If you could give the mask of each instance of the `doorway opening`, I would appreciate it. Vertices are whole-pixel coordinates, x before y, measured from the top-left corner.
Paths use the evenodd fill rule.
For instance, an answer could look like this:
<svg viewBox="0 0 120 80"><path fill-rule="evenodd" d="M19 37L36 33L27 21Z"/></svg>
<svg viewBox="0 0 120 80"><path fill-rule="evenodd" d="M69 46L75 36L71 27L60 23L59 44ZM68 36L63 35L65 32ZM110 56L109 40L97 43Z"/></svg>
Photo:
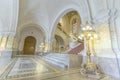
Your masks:
<svg viewBox="0 0 120 80"><path fill-rule="evenodd" d="M24 46L24 50L23 48L24 55L34 55L35 52L36 40L33 36L29 36L25 38Z"/></svg>

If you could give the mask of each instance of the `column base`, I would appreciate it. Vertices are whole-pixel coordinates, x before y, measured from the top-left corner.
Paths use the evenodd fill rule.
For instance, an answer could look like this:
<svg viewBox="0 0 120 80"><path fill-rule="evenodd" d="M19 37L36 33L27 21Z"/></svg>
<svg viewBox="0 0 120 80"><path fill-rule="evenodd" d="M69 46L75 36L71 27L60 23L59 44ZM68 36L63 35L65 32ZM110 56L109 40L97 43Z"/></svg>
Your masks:
<svg viewBox="0 0 120 80"><path fill-rule="evenodd" d="M80 72L83 76L92 78L99 79L104 78L104 75L101 71L98 65L95 64L91 62L85 62L87 63L83 63L81 66L81 68Z"/></svg>

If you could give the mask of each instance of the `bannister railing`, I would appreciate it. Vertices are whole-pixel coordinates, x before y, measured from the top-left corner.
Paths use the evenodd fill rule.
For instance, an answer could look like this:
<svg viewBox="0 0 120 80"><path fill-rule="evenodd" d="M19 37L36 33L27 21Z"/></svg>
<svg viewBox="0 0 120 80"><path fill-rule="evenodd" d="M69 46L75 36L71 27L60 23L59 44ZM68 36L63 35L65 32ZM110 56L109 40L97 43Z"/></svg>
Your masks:
<svg viewBox="0 0 120 80"><path fill-rule="evenodd" d="M72 49L67 53L71 54L76 54L83 50L84 48L84 44L83 43L81 44L76 47Z"/></svg>

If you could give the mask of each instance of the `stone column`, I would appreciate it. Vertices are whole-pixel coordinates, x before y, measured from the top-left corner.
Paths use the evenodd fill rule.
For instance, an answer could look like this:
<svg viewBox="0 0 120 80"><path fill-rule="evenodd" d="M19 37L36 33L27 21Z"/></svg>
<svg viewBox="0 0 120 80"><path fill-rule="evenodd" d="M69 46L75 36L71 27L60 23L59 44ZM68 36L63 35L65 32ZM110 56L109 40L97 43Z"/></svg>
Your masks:
<svg viewBox="0 0 120 80"><path fill-rule="evenodd" d="M120 78L120 63L119 63L119 58L120 58L120 50L119 51L118 38L117 38L118 36L117 36L117 33L116 33L117 31L116 31L117 29L116 29L116 24L115 24L115 21L116 21L116 12L118 11L114 8L113 9L110 9L109 16L111 17L109 18L109 28L110 28L110 34L111 34L111 43L112 43L112 49L114 53L116 58L116 62L113 62L116 63L116 69L118 69L118 70L116 70L116 72L115 73L119 75L115 75L116 77ZM115 71L115 70L114 71Z"/></svg>
<svg viewBox="0 0 120 80"><path fill-rule="evenodd" d="M2 35L0 35L0 44L1 46L2 36Z"/></svg>
<svg viewBox="0 0 120 80"><path fill-rule="evenodd" d="M53 38L51 46L51 50L52 52L56 52L56 40L57 39Z"/></svg>
<svg viewBox="0 0 120 80"><path fill-rule="evenodd" d="M55 38L47 38L45 41L45 49L47 52L51 52L52 51L52 47L54 39Z"/></svg>
<svg viewBox="0 0 120 80"><path fill-rule="evenodd" d="M13 33L9 33L9 34L7 42L6 49L10 50L11 51L12 51L14 39L15 34Z"/></svg>
<svg viewBox="0 0 120 80"><path fill-rule="evenodd" d="M49 40L47 38L45 41L45 52L50 52L51 48L50 50L51 47L49 46L51 45Z"/></svg>
<svg viewBox="0 0 120 80"><path fill-rule="evenodd" d="M1 58L4 59L9 60L11 58L12 54L12 47L9 51L8 47L8 43L12 41L9 41L9 34L11 33L7 32L3 32L2 35L2 37L0 46Z"/></svg>
<svg viewBox="0 0 120 80"><path fill-rule="evenodd" d="M0 35L0 47L1 45L2 39L2 35ZM1 55L1 50L0 52L0 57Z"/></svg>
<svg viewBox="0 0 120 80"><path fill-rule="evenodd" d="M1 41L0 48L1 50L5 50L6 48L7 41L8 39L8 35L7 34L3 34Z"/></svg>
<svg viewBox="0 0 120 80"><path fill-rule="evenodd" d="M114 9L110 9L109 16L110 16L109 21L109 25L111 37L111 41L113 50L117 55L120 55L119 52L118 42L116 30L115 19L116 21L116 11L118 10Z"/></svg>
<svg viewBox="0 0 120 80"><path fill-rule="evenodd" d="M120 19L120 14L119 12L119 16L116 17L115 21L115 25L117 38L119 51L120 51L120 21L119 23ZM119 55L120 57L120 54Z"/></svg>

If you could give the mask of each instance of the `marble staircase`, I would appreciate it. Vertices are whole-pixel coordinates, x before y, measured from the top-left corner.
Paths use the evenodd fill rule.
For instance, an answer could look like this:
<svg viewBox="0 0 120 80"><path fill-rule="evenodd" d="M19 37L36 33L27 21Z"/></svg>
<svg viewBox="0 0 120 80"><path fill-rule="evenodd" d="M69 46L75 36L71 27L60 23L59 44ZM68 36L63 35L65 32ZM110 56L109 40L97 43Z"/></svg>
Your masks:
<svg viewBox="0 0 120 80"><path fill-rule="evenodd" d="M61 68L66 69L64 68L69 68L69 56L66 54L61 54L53 53L55 54L49 53L51 54L48 54L44 56L40 57L41 59L49 63Z"/></svg>
<svg viewBox="0 0 120 80"><path fill-rule="evenodd" d="M55 53L52 53L48 54L44 56L40 56L41 59L49 63L54 65L63 69L73 68L77 68L75 67L79 68L80 68L80 67L82 63L82 56L81 55L71 54L65 54Z"/></svg>

